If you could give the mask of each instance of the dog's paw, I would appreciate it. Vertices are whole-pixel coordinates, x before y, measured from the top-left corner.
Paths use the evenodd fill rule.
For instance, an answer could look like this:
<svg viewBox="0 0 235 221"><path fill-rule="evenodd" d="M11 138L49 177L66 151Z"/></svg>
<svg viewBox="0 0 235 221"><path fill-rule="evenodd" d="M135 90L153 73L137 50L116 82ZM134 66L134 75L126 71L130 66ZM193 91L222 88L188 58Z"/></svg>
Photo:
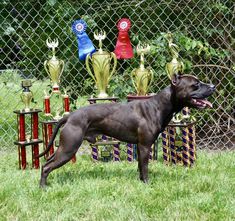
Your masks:
<svg viewBox="0 0 235 221"><path fill-rule="evenodd" d="M143 183L148 184L148 180L149 179L145 178L140 177L140 179Z"/></svg>

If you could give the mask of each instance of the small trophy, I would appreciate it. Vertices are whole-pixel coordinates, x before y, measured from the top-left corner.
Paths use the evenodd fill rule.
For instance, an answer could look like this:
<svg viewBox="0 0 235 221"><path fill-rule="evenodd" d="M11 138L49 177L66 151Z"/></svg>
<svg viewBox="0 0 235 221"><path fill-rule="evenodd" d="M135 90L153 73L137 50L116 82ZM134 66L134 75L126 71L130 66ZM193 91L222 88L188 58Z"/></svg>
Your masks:
<svg viewBox="0 0 235 221"><path fill-rule="evenodd" d="M99 50L91 55L92 54L88 54L86 58L86 67L88 72L95 82L98 90L98 98L105 98L109 96L106 92L106 90L110 80L116 69L117 61L116 55L112 52L111 53L103 50L102 47L102 42L106 37L106 32L101 31L99 34L96 30L96 32L94 32L94 38L99 41ZM90 60L93 68L94 74L92 72L90 68L89 62ZM111 61L113 58L113 67L111 71L110 70Z"/></svg>
<svg viewBox="0 0 235 221"><path fill-rule="evenodd" d="M151 85L153 78L153 71L149 68L145 68L144 65L144 55L150 51L150 47L149 45L145 45L141 46L140 43L137 47L137 54L140 55L140 67L135 69L131 72L131 78L134 86L136 90L138 96L143 95L145 96L147 94L149 86Z"/></svg>
<svg viewBox="0 0 235 221"><path fill-rule="evenodd" d="M47 46L52 49L52 57L44 62L44 67L46 71L51 79L53 86L53 92L59 92L59 87L60 77L63 71L64 67L64 61L59 59L55 56L55 48L58 47L58 39L53 40L53 42L50 38L46 40L46 42Z"/></svg>
<svg viewBox="0 0 235 221"><path fill-rule="evenodd" d="M23 90L21 94L21 99L25 106L25 109L24 107L23 111L28 112L30 111L30 104L32 100L33 96L33 95L29 88L32 86L31 80L22 80L22 85L21 83Z"/></svg>
<svg viewBox="0 0 235 221"><path fill-rule="evenodd" d="M172 76L175 74L177 74L183 72L184 68L184 66L183 62L179 60L179 47L175 44L173 42L173 38L172 33L167 33L166 37L168 41L168 44L170 52L172 56L172 60L168 63L166 65L166 72L169 79L171 80Z"/></svg>

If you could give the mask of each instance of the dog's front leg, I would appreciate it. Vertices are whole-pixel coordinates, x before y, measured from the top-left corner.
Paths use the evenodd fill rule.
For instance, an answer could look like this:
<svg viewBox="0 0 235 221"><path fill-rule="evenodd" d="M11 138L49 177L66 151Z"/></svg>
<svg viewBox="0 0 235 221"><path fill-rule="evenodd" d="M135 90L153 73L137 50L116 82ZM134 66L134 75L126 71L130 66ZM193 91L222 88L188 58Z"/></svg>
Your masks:
<svg viewBox="0 0 235 221"><path fill-rule="evenodd" d="M138 144L137 148L138 158L138 162L139 174L140 180L141 180L145 183L149 182L148 181L148 164L149 160L150 148L151 146L146 145Z"/></svg>

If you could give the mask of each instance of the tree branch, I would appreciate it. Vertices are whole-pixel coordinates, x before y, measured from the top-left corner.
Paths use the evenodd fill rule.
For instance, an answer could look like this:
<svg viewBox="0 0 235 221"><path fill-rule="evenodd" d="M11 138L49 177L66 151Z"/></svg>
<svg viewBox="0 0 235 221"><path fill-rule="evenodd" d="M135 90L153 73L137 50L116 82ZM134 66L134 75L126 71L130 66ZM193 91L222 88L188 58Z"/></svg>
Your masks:
<svg viewBox="0 0 235 221"><path fill-rule="evenodd" d="M215 67L228 70L229 71L234 72L232 69L225 66L210 64L200 64L196 65L193 65L193 67Z"/></svg>

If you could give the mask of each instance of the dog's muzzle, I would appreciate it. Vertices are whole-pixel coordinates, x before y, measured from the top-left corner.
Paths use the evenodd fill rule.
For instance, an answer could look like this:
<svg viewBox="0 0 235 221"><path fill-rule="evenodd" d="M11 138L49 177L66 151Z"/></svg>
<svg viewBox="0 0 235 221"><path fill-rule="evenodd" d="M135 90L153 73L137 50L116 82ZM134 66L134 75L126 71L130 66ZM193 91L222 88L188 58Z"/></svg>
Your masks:
<svg viewBox="0 0 235 221"><path fill-rule="evenodd" d="M206 91L200 98L198 97L196 97L192 96L190 102L193 106L199 109L212 108L213 108L213 106L211 102L206 99L208 97L215 91L215 85L211 84L207 86L207 90Z"/></svg>

